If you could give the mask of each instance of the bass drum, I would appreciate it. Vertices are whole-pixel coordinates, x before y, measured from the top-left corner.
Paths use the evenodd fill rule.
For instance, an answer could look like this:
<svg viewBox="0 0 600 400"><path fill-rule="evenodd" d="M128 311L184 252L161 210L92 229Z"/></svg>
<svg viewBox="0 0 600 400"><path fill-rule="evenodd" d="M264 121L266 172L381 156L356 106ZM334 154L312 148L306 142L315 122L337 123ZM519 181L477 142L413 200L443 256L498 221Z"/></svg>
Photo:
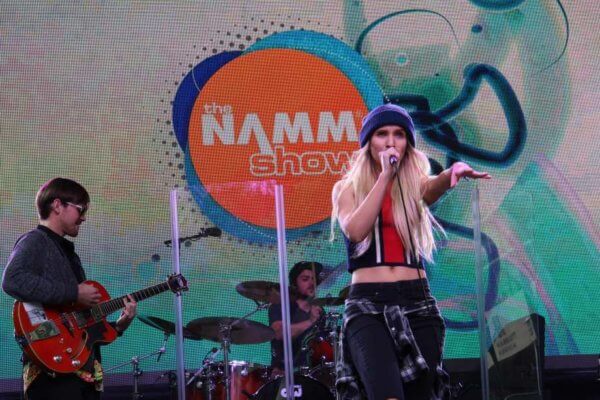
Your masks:
<svg viewBox="0 0 600 400"><path fill-rule="evenodd" d="M298 373L294 373L294 396L289 398L296 400L334 400L334 397L328 387L316 380ZM257 400L287 400L285 384L285 377L279 377L270 381L260 388L253 398Z"/></svg>

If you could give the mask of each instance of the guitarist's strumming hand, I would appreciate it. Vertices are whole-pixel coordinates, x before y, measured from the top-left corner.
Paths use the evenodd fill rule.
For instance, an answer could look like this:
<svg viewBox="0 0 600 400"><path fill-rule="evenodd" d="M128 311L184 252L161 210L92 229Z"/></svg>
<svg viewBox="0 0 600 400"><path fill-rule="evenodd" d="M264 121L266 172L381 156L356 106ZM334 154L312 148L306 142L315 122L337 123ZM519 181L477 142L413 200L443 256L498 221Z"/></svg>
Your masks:
<svg viewBox="0 0 600 400"><path fill-rule="evenodd" d="M121 313L120 317L116 322L116 328L118 332L122 332L126 330L131 323L135 317L137 312L137 303L131 295L127 295L123 300L125 307Z"/></svg>
<svg viewBox="0 0 600 400"><path fill-rule="evenodd" d="M77 303L86 307L90 307L98 303L101 299L101 295L97 288L89 284L83 283L78 285L78 294Z"/></svg>

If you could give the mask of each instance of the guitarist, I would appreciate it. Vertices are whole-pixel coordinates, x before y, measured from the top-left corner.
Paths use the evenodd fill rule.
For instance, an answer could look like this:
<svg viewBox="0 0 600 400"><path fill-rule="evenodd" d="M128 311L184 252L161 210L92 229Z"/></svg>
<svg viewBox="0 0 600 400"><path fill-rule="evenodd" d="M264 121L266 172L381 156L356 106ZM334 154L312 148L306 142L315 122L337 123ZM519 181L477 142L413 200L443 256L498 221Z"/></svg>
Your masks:
<svg viewBox="0 0 600 400"><path fill-rule="evenodd" d="M90 201L89 195L85 188L73 180L62 178L54 178L41 186L36 195L36 204L39 217L39 225L19 238L10 256L3 274L2 287L7 294L22 302L36 302L51 306L67 305L71 306L78 305L89 307L99 302L101 295L95 287L82 283L86 278L79 256L75 252L73 243L64 236L77 237L80 227L85 220ZM23 353L23 373L25 398L30 400L47 399L71 399L76 400L99 399L102 389L102 374L100 347L96 346L87 362L80 370L71 374L61 374L49 372L31 361ZM124 301L125 307L116 323L111 323L120 336L136 316L136 302L130 297Z"/></svg>

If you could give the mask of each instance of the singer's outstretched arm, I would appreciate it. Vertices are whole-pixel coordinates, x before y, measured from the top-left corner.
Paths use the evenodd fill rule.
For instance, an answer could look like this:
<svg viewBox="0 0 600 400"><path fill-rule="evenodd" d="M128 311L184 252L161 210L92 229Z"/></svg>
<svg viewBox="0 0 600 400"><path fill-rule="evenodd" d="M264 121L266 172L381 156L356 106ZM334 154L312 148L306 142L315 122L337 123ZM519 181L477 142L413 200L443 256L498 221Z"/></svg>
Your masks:
<svg viewBox="0 0 600 400"><path fill-rule="evenodd" d="M423 199L428 205L435 203L445 192L456 185L461 178L470 178L477 179L481 178L485 179L489 179L492 177L486 172L479 172L474 170L467 164L463 162L456 162L449 168L443 171L438 175L424 178L421 183L421 191Z"/></svg>

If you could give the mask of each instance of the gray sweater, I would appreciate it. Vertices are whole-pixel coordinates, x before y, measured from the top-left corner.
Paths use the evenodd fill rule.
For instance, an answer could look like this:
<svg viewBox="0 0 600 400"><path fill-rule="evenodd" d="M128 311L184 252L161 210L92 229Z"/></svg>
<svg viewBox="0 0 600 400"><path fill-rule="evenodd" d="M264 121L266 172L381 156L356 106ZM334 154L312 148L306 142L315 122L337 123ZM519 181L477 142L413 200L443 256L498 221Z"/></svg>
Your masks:
<svg viewBox="0 0 600 400"><path fill-rule="evenodd" d="M23 235L17 242L10 256L2 277L2 288L7 294L20 301L34 302L50 305L72 304L77 300L78 292L78 282L75 274L71 266L71 261L63 248L46 232L39 227ZM74 254L75 259L80 263L78 257Z"/></svg>

